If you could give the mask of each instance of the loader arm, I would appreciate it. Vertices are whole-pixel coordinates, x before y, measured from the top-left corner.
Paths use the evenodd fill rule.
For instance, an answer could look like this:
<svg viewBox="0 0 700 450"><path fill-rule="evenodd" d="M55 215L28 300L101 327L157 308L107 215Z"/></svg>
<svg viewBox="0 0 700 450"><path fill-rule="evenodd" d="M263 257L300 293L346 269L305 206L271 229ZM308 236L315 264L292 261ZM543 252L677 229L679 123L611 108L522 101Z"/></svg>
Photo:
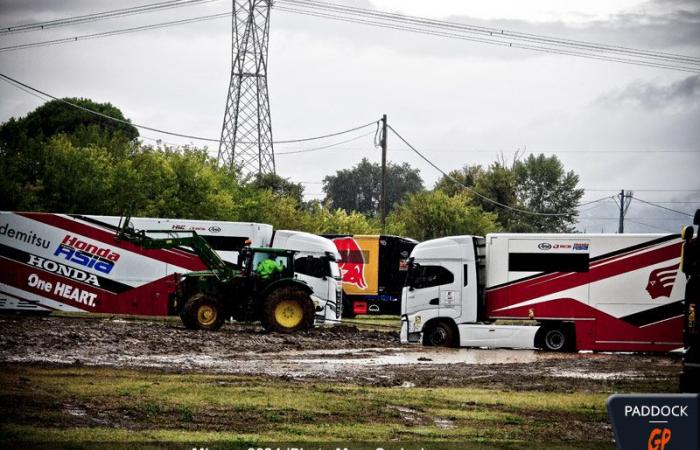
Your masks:
<svg viewBox="0 0 700 450"><path fill-rule="evenodd" d="M232 275L232 271L216 252L211 247L202 236L198 234L193 230L180 231L168 230L136 230L130 226L130 217L127 216L119 228L115 236L116 240L122 240L130 242L147 249L169 249L183 246L190 247L200 258L208 269L212 271L219 280L228 280ZM155 234L164 237L154 237Z"/></svg>

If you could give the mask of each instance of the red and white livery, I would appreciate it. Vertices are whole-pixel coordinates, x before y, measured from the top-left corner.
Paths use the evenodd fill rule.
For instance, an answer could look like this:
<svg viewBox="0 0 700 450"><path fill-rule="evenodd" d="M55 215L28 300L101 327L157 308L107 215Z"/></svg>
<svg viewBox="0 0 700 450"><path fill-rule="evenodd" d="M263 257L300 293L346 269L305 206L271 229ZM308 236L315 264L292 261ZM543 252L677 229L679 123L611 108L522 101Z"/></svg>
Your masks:
<svg viewBox="0 0 700 450"><path fill-rule="evenodd" d="M641 351L670 351L682 347L683 310L682 306L685 278L679 271L681 244L680 235L617 234L491 234L485 237L460 236L437 239L419 244L412 253L412 266L404 293L402 339L406 342L422 341L440 345L440 339L467 346L543 347L554 350ZM486 323L499 319L536 321L540 326L496 326Z"/></svg>
<svg viewBox="0 0 700 450"><path fill-rule="evenodd" d="M166 315L172 313L171 295L175 288L174 274L207 269L199 257L187 248L165 249L145 249L129 242L115 240L115 234L121 218L112 216L86 216L44 213L0 212L0 310L47 312L55 310L81 312L150 315ZM253 247L275 246L299 251L298 257L322 258L329 271L317 274L300 272L298 276L310 285L317 312L317 323L340 317L340 285L337 261L340 257L331 241L308 233L282 230L275 232L270 224L147 218L131 218L131 224L137 229L154 229L179 231L194 230L205 238L224 260L235 263L240 249L248 240Z"/></svg>

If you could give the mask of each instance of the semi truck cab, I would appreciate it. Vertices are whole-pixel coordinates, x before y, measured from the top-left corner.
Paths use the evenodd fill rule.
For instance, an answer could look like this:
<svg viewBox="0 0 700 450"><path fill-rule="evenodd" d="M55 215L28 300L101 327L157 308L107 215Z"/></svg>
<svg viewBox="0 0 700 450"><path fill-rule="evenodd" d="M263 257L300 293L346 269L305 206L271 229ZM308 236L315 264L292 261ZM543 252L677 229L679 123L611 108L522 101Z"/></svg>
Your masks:
<svg viewBox="0 0 700 450"><path fill-rule="evenodd" d="M427 241L416 246L409 260L409 271L402 294L401 329L401 342L438 346L534 348L538 326L520 326L494 325L483 322L485 310L484 289L485 285L484 238L477 236L454 236Z"/></svg>

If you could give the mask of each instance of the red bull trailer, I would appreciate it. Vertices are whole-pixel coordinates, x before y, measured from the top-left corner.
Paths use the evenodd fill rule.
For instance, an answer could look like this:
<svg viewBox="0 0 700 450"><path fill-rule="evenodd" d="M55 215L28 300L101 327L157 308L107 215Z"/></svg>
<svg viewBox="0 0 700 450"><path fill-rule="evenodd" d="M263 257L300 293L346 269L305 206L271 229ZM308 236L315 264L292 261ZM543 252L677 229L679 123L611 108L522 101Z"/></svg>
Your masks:
<svg viewBox="0 0 700 450"><path fill-rule="evenodd" d="M402 341L439 345L546 348L550 350L641 351L670 351L682 348L684 276L679 271L681 240L679 235L623 234L490 234L484 238L473 236L456 236L427 241L416 246L412 253L402 309ZM516 326L494 325L490 322L500 319L530 321L539 326Z"/></svg>
<svg viewBox="0 0 700 450"><path fill-rule="evenodd" d="M333 241L341 256L340 266L342 277L344 316L349 317L361 314L383 314L396 315L400 314L401 293L407 271L407 263L410 252L419 243L415 240L403 237L384 235L323 235Z"/></svg>

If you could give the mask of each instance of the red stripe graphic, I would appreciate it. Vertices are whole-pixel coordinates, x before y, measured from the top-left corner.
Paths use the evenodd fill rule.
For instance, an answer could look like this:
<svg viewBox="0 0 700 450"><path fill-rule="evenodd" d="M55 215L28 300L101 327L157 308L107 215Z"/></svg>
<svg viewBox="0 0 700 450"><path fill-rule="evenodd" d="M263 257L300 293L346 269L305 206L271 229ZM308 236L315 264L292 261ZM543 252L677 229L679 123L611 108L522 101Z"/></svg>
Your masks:
<svg viewBox="0 0 700 450"><path fill-rule="evenodd" d="M518 284L510 285L487 291L487 303L490 314L497 314L497 310L511 305L591 283L662 262L680 257L681 243L677 242L671 245L621 258L617 256L608 260L604 260L592 266L588 272L560 272Z"/></svg>
<svg viewBox="0 0 700 450"><path fill-rule="evenodd" d="M200 259L195 255L176 249L168 250L144 249L130 242L116 240L113 232L99 229L55 214L39 213L16 213L16 214L84 236L110 245L119 248L186 269L189 271L203 270L207 268Z"/></svg>
<svg viewBox="0 0 700 450"><path fill-rule="evenodd" d="M575 318L576 336L576 349L581 350L618 351L669 351L682 346L683 317L674 317L639 327L617 318L574 299L568 298L560 298L532 305L521 306L494 314L491 318L527 318L531 308L538 320L543 314L548 317Z"/></svg>

